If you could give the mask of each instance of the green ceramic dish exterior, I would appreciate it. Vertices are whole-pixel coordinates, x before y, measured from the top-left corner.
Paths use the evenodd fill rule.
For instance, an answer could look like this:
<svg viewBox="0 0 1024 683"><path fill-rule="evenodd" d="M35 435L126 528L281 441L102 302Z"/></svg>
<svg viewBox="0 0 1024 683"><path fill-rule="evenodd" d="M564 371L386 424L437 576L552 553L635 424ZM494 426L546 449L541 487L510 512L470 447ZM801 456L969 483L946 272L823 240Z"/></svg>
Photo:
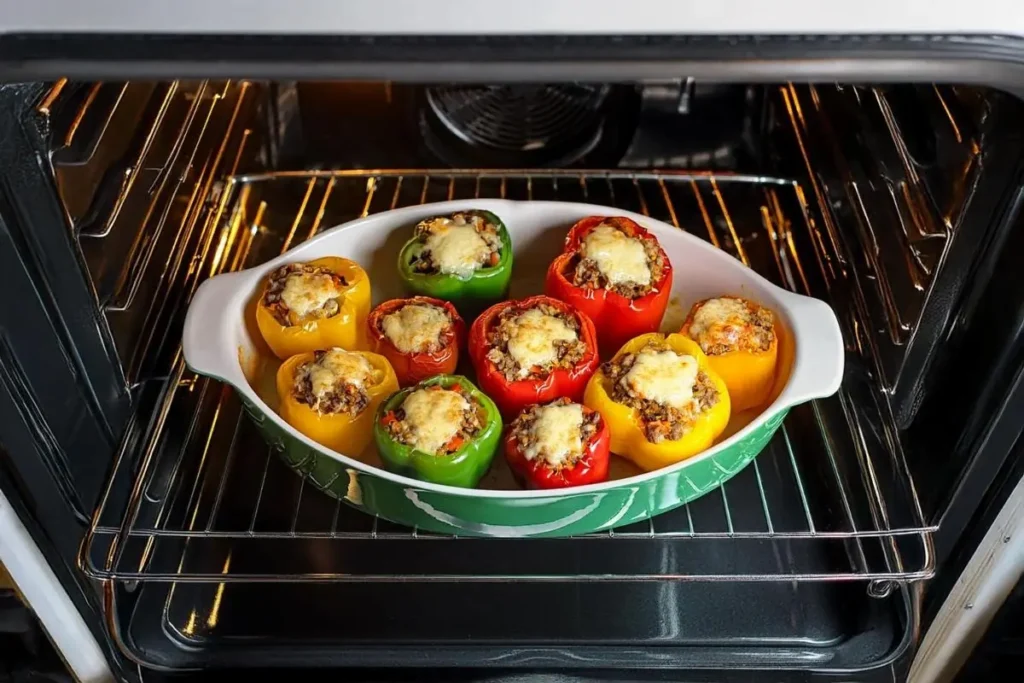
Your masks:
<svg viewBox="0 0 1024 683"><path fill-rule="evenodd" d="M670 510L696 499L719 486L745 468L768 443L789 411L783 410L773 415L743 439L728 448L683 468L641 481L623 480L623 484L592 493L574 493L568 489L548 497L489 499L484 507L476 498L410 487L349 467L294 438L270 419L253 403L243 399L244 407L271 446L289 467L321 491L369 514L375 514L389 521L439 533L473 536L554 537L591 533L630 524Z"/></svg>

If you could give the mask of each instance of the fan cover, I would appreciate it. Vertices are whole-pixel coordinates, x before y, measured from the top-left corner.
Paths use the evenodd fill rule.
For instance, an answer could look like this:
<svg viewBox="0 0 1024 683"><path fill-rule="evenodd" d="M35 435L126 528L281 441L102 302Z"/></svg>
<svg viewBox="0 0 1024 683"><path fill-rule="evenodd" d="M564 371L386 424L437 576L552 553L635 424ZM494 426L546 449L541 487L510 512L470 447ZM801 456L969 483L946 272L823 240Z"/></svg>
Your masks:
<svg viewBox="0 0 1024 683"><path fill-rule="evenodd" d="M604 118L603 106L608 96L609 85L556 84L550 85L452 86L429 88L425 93L430 112L449 134L482 156L510 162L543 164L570 163L588 152L599 139Z"/></svg>

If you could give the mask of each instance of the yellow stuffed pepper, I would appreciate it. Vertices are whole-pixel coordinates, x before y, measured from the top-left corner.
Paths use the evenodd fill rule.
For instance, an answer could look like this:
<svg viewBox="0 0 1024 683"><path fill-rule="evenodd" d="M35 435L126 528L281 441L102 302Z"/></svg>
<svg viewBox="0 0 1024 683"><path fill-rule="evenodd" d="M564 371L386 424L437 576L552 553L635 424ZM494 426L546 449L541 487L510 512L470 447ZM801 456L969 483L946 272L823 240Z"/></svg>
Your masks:
<svg viewBox="0 0 1024 683"><path fill-rule="evenodd" d="M778 337L776 333L773 312L750 301L738 297L724 296L698 302L692 308L680 332L697 342L708 357L711 368L721 376L728 388L734 412L762 406L770 396L775 379L778 351Z"/></svg>
<svg viewBox="0 0 1024 683"><path fill-rule="evenodd" d="M730 398L724 382L708 365L708 359L696 343L679 334L650 333L633 338L589 380L583 403L601 414L607 423L611 434L611 451L634 462L643 469L650 471L676 463L707 449L724 430L730 418Z"/></svg>
<svg viewBox="0 0 1024 683"><path fill-rule="evenodd" d="M370 281L365 271L353 261L338 257L326 257L303 263L288 264L273 271L267 280L256 309L256 321L261 334L274 354L283 361L297 354L334 347L352 350L364 347L366 319L370 310L371 296Z"/></svg>
<svg viewBox="0 0 1024 683"><path fill-rule="evenodd" d="M332 348L293 356L281 365L275 378L280 404L280 414L288 424L315 441L338 452L356 457L368 446L372 438L375 411L381 402L399 389L395 373L388 361L382 356L372 353Z"/></svg>

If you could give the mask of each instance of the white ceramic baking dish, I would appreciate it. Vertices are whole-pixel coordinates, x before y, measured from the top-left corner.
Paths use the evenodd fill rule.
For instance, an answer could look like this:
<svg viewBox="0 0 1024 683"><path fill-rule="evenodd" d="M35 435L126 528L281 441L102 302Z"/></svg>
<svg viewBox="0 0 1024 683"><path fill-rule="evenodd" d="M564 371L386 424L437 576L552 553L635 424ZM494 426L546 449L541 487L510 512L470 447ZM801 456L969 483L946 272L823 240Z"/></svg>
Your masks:
<svg viewBox="0 0 1024 683"><path fill-rule="evenodd" d="M580 534L632 523L668 510L708 493L741 470L764 448L792 406L836 393L843 377L844 345L836 316L826 303L776 286L723 251L682 230L644 216L603 206L576 203L473 200L420 205L381 213L332 228L272 260L243 271L215 276L200 285L187 312L183 340L184 359L191 370L232 385L265 437L293 469L323 491L365 511L399 523L440 532L497 536L560 536ZM725 437L708 450L669 467L641 474L619 463L608 482L557 491L517 490L499 473L484 479L483 488L468 489L437 485L397 475L378 467L373 453L338 453L319 445L284 422L261 392L252 368L263 347L255 327L246 318L267 274L282 264L336 255L358 261L370 275L374 303L404 295L396 269L397 254L416 223L426 217L471 209L490 210L501 218L511 234L514 256L511 297L518 298L542 292L546 267L560 251L569 226L590 215L620 215L634 220L656 235L674 267L673 295L661 330L677 332L693 302L725 293L749 298L776 311L781 328L780 371L773 401L757 415L736 415ZM491 469L501 469L500 454Z"/></svg>

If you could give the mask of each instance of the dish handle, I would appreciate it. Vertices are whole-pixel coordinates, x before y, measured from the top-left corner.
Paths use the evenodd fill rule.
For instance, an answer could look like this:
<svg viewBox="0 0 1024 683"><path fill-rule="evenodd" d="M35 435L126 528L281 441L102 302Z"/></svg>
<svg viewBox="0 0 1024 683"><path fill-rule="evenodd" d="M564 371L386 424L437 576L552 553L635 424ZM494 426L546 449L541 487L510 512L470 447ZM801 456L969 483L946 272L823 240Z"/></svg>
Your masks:
<svg viewBox="0 0 1024 683"><path fill-rule="evenodd" d="M845 353L844 341L838 320L831 306L819 299L787 292L786 301L793 337L797 340L791 378L786 390L787 403L793 405L814 399L830 396L836 393L841 385L844 373Z"/></svg>
<svg viewBox="0 0 1024 683"><path fill-rule="evenodd" d="M232 301L242 285L239 281L246 278L247 274L243 272L220 274L204 281L196 291L186 313L182 341L182 351L186 365L196 373L235 383L241 378L241 369L238 359L234 330L236 326L235 312L238 308Z"/></svg>

